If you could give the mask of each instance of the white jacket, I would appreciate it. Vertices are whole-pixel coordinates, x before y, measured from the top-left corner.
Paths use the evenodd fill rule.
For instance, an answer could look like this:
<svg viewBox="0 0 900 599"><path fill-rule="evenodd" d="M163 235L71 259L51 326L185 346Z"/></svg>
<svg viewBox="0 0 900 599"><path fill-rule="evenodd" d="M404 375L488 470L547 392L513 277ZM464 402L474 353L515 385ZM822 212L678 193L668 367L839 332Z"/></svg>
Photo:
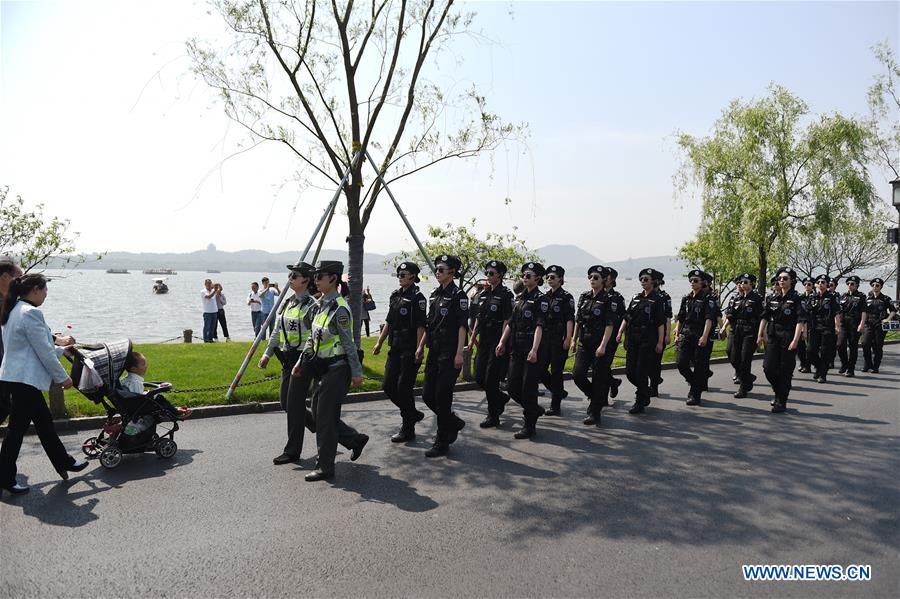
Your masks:
<svg viewBox="0 0 900 599"><path fill-rule="evenodd" d="M54 341L41 310L24 301L19 301L10 312L7 323L1 327L4 350L3 360L0 366L0 381L15 382L29 385L43 391L48 391L52 382L62 383L69 377L59 360L65 349L54 345Z"/></svg>

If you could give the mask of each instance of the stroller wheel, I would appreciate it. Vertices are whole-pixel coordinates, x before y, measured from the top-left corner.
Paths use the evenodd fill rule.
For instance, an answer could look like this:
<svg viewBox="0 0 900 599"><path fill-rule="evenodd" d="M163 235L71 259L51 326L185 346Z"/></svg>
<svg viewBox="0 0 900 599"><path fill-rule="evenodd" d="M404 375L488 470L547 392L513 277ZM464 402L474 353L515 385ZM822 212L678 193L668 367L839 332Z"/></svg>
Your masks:
<svg viewBox="0 0 900 599"><path fill-rule="evenodd" d="M173 457L177 451L177 444L171 438L162 438L156 445L155 452L162 458L168 459Z"/></svg>
<svg viewBox="0 0 900 599"><path fill-rule="evenodd" d="M94 436L85 440L82 445L82 451L89 459L94 459L100 456L104 444L98 437Z"/></svg>
<svg viewBox="0 0 900 599"><path fill-rule="evenodd" d="M122 453L118 447L110 446L103 449L100 453L99 458L101 463L104 467L112 469L118 466L122 460Z"/></svg>

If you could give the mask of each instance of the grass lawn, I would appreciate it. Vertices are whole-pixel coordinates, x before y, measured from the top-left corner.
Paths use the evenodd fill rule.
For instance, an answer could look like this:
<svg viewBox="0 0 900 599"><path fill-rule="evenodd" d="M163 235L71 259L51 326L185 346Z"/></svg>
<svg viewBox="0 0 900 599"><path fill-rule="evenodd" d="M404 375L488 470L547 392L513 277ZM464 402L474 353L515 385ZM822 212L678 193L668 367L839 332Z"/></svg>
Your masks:
<svg viewBox="0 0 900 599"><path fill-rule="evenodd" d="M230 384L250 345L249 341L211 344L137 344L136 349L146 355L149 367L146 379L171 382L176 390L220 386ZM371 352L376 337L363 338L363 347L365 351L364 370L364 379L361 387L352 390L380 390L387 348L378 356L373 356ZM239 387L233 397L233 403L239 403L277 401L280 380L276 379L257 384ZM226 404L225 390L182 393L171 393L166 396L174 405L202 406ZM102 407L94 404L75 390L71 389L65 392L67 409L72 416L104 415ZM254 366L262 352L258 351L251 366L242 378L242 383L257 381L268 375L280 373L280 365L276 358L272 359L267 370L263 372ZM716 341L712 357L725 356L725 341ZM619 347L613 366L624 366L624 348ZM665 351L664 362L672 362L675 358L675 348L671 347ZM566 369L571 370L575 358L570 355ZM423 374L420 368L417 384L422 384ZM887 338L898 338L897 332L891 332ZM68 362L63 362L64 367L69 368Z"/></svg>

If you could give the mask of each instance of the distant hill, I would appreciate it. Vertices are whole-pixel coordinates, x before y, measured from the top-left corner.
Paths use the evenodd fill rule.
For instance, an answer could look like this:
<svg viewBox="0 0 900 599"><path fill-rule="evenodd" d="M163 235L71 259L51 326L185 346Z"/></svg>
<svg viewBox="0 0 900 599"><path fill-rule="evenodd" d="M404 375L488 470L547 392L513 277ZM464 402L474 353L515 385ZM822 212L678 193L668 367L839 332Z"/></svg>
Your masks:
<svg viewBox="0 0 900 599"><path fill-rule="evenodd" d="M574 245L569 245L551 244L534 250L541 258L545 267L553 264L557 264L564 267L569 272L573 272L586 271L589 266L603 263L600 259L579 247Z"/></svg>
<svg viewBox="0 0 900 599"><path fill-rule="evenodd" d="M667 278L672 279L684 277L690 269L686 262L675 256L654 256L650 257L631 258L624 260L604 263L604 265L617 269L620 278L637 278L637 273L644 268L653 268L665 274Z"/></svg>

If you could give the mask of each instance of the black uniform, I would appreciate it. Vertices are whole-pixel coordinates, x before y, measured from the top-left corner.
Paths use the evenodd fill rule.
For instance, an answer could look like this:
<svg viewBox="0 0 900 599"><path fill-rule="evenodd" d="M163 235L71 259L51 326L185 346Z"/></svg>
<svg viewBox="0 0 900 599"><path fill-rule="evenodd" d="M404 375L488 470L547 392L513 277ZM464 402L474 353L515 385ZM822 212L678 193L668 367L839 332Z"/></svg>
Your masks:
<svg viewBox="0 0 900 599"><path fill-rule="evenodd" d="M455 441L459 430L464 426L464 421L455 415L452 411L453 389L460 371L455 365L455 357L457 352L459 328L462 327L468 330L468 299L465 294L452 280L447 286L435 288L429 299L429 308L426 325L428 353L425 365L425 376L423 392L423 401L437 416L437 433L435 443L449 445Z"/></svg>
<svg viewBox="0 0 900 599"><path fill-rule="evenodd" d="M796 325L807 321L806 302L793 288L787 294L773 293L766 298L766 305L761 318L767 321L767 341L764 357L764 372L775 393L775 403L782 408L786 405L791 388L794 367L795 367L797 350L790 350L789 346L794 337Z"/></svg>
<svg viewBox="0 0 900 599"><path fill-rule="evenodd" d="M732 332L729 337L728 352L729 360L734 368L737 377L740 382L740 393L746 393L750 391L756 378L751 372L753 356L757 349L758 330L760 320L766 301L755 291L751 290L747 295L736 294L730 301L725 311L725 316L731 328Z"/></svg>
<svg viewBox="0 0 900 599"><path fill-rule="evenodd" d="M625 306L619 294L612 295L606 291L601 291L596 295L590 290L580 294L575 318L579 328L579 344L573 369L573 378L575 383L589 401L588 411L598 423L602 407L610 405L608 400L611 384L611 365L617 349L616 337L617 331L625 312ZM614 327L602 358L596 357L596 351L600 344L607 326ZM588 380L587 373L592 368L592 379Z"/></svg>
<svg viewBox="0 0 900 599"><path fill-rule="evenodd" d="M625 317L628 322L626 336L626 377L636 388L636 401L634 411L640 411L650 403L650 380L655 372L657 356L656 351L658 340L658 328L666 323L663 298L654 291L645 296L642 291L631 298Z"/></svg>
<svg viewBox="0 0 900 599"><path fill-rule="evenodd" d="M858 356L858 350L861 334L858 330L861 321L865 313L866 301L866 295L858 291L851 293L847 291L840 297L841 317L841 329L837 341L837 350L841 363L840 373L846 372L853 377Z"/></svg>
<svg viewBox="0 0 900 599"><path fill-rule="evenodd" d="M664 351L657 354L656 371L651 381L650 390L651 397L658 397L658 386L663 383L662 372L662 363ZM671 323L673 316L672 298L664 289L656 289L657 293L663 298L663 303L664 314L666 321L667 333L670 329Z"/></svg>
<svg viewBox="0 0 900 599"><path fill-rule="evenodd" d="M863 348L864 362L864 371L872 370L877 371L882 361L883 345L886 333L882 328L882 320L886 318L890 312L894 311L891 299L882 293L877 296L870 292L866 299L865 312L865 325L861 342Z"/></svg>
<svg viewBox="0 0 900 599"><path fill-rule="evenodd" d="M392 292L389 299L389 309L385 321L389 327L388 340L390 346L385 365L383 389L388 397L400 411L404 429L412 428L421 417L421 412L416 411L413 390L419 366L415 359L415 354L417 347L417 329L426 325L426 317L427 301L416 285L411 285L405 289L400 288Z"/></svg>
<svg viewBox="0 0 900 599"><path fill-rule="evenodd" d="M837 336L836 331L835 318L840 312L840 298L835 294L826 290L825 294L814 293L807 303L808 321L808 341L807 345L808 361L816 379L824 380L835 355Z"/></svg>
<svg viewBox="0 0 900 599"><path fill-rule="evenodd" d="M797 352L801 367L800 372L810 372L810 367L807 344L808 338L808 332L805 332L798 343ZM812 297L813 293L806 293L804 290L804 293L800 294L804 307L808 314L809 301Z"/></svg>
<svg viewBox="0 0 900 599"><path fill-rule="evenodd" d="M502 414L509 398L500 388L500 382L508 367L509 355L507 351L501 356L496 356L496 348L502 336L504 322L511 317L514 299L512 292L500 283L496 288L483 289L479 296L479 312L477 320L478 347L475 359L475 380L486 393L489 417L496 418Z"/></svg>
<svg viewBox="0 0 900 599"><path fill-rule="evenodd" d="M527 356L532 348L536 327L543 327L549 310L549 299L536 287L530 292L524 291L516 297L515 303L509 323L510 330L506 351L511 355L508 374L508 392L510 397L523 407L525 426L533 428L538 418L544 413L544 409L538 404L537 397L538 385L542 372L547 368L542 352L538 352L537 362L532 363L527 361Z"/></svg>
<svg viewBox="0 0 900 599"><path fill-rule="evenodd" d="M699 403L702 393L705 389L708 378L710 353L707 348L714 342L708 336L706 347L699 347L698 343L702 336L707 320L715 323L718 313L718 304L714 297L708 292L702 290L695 295L690 293L682 297L677 319L681 324L677 363L679 371L690 387L689 396L695 403Z"/></svg>
<svg viewBox="0 0 900 599"><path fill-rule="evenodd" d="M546 293L545 297L549 303L549 307L543 328L540 352L544 352L546 368L541 375L541 383L551 391L552 399L551 407L558 414L561 401L567 394L564 389L563 374L569 351L562 346L566 335L568 322L574 322L575 316L575 298L567 291L560 286L557 290L551 290Z"/></svg>

